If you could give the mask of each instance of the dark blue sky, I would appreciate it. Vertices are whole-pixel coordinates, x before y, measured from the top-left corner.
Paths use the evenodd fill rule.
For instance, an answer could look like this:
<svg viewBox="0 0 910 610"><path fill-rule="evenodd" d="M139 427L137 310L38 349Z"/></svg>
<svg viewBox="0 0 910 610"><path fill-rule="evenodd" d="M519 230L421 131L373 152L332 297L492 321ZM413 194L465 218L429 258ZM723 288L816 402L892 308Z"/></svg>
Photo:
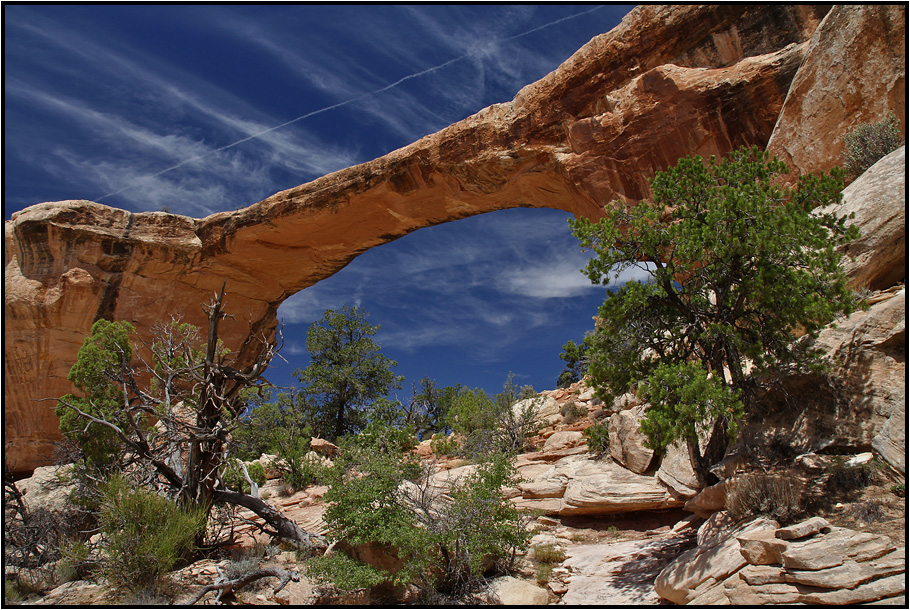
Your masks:
<svg viewBox="0 0 910 610"><path fill-rule="evenodd" d="M43 200L88 199L137 212L162 209L197 217L245 206L330 172L378 157L496 103L511 100L518 90L553 70L592 37L615 27L631 6L555 4L417 5L4 5L4 216ZM425 229L364 254L340 273L294 296L282 306L288 364L280 363L271 376L277 384L290 384L292 369L305 365L305 329L324 309L357 304L383 329L376 338L407 379L399 397L407 399L411 382L428 375L443 385L459 383L498 392L508 372L539 390L553 387L562 364L558 356L562 344L589 329L605 289L591 286L579 271L585 260L567 226L567 213L550 210L509 210Z"/></svg>

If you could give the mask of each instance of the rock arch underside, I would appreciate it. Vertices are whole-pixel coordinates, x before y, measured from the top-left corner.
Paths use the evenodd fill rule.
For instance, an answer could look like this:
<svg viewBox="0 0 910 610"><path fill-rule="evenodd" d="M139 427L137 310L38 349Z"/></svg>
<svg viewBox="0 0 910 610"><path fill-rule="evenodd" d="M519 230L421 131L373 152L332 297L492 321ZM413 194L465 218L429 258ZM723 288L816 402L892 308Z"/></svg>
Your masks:
<svg viewBox="0 0 910 610"><path fill-rule="evenodd" d="M7 466L21 473L52 462L53 444L60 438L50 400L73 390L65 376L93 322L100 318L131 321L144 336L152 325L177 313L196 325L205 322L201 307L226 282L228 310L236 316L221 329L225 343L248 360L257 348L250 331L274 336L278 306L289 296L335 273L364 251L424 227L510 207L547 207L596 218L603 205L648 197L648 179L684 155L721 155L745 143L769 147L799 169L823 170L840 161L840 135L856 124L893 112L904 117L904 10L900 7L834 7L823 5L639 6L611 31L594 38L548 76L522 89L511 102L495 105L383 157L321 177L242 209L197 219L162 212L134 213L87 201L44 203L25 209L5 223L4 425ZM883 66L874 66L876 84L855 87L856 67L843 67L826 94L841 109L831 125L805 104L818 77L799 78L816 54L821 62L838 62L813 48L826 43L824 23L839 12L860 22L854 28L887 29L893 39L881 49L858 38L851 42Z"/></svg>

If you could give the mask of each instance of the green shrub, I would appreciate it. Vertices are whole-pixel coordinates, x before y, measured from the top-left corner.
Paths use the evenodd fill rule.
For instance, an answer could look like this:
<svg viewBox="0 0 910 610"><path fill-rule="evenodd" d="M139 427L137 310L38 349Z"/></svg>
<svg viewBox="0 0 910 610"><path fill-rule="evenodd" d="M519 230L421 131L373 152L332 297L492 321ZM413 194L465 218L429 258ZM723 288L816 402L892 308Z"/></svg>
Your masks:
<svg viewBox="0 0 910 610"><path fill-rule="evenodd" d="M876 123L862 124L843 137L844 147L844 167L850 177L856 178L882 158L902 145L903 141L900 132L900 124L892 112L884 119Z"/></svg>
<svg viewBox="0 0 910 610"><path fill-rule="evenodd" d="M207 511L183 508L165 498L146 490L132 488L124 478L115 476L103 486L99 520L105 558L101 565L102 574L112 583L133 591L155 591L160 578L172 569L175 563L193 549L195 538L206 525Z"/></svg>
<svg viewBox="0 0 910 610"><path fill-rule="evenodd" d="M590 426L584 430L583 434L587 437L587 444L590 451L597 454L604 454L608 453L610 449L609 428L609 420L604 420Z"/></svg>
<svg viewBox="0 0 910 610"><path fill-rule="evenodd" d="M903 498L906 494L906 485L903 483L899 483L891 486L890 490L894 494L899 497Z"/></svg>
<svg viewBox="0 0 910 610"><path fill-rule="evenodd" d="M551 580L553 572L553 568L551 564L547 563L541 563L536 566L536 575L535 573L536 580L539 585L544 586Z"/></svg>
<svg viewBox="0 0 910 610"><path fill-rule="evenodd" d="M434 434L430 444L432 450L435 455L454 455L460 451L459 443L451 436L438 436Z"/></svg>
<svg viewBox="0 0 910 610"><path fill-rule="evenodd" d="M324 517L333 538L346 540L353 545L374 544L390 547L403 561L402 569L393 574L365 565L354 566L349 558L331 556L316 560L308 570L312 576L331 581L341 590L363 588L386 580L398 585L415 583L425 592L436 591L456 595L477 584L491 561L511 562L518 550L526 548L530 535L525 518L511 502L502 498L501 488L515 483L514 469L506 457L498 456L457 481L448 492L448 499L430 483L430 472L422 467L411 450L413 438L398 430L371 424L360 436L343 440L331 474L330 487L325 497L327 507Z"/></svg>
<svg viewBox="0 0 910 610"><path fill-rule="evenodd" d="M4 578L4 587L3 600L4 604L16 604L22 601L23 597L17 588L15 583L8 578Z"/></svg>
<svg viewBox="0 0 910 610"><path fill-rule="evenodd" d="M560 413L563 417L563 424L571 424L586 416L588 412L586 408L580 406L573 402L569 402L564 405L560 411Z"/></svg>
<svg viewBox="0 0 910 610"><path fill-rule="evenodd" d="M534 557L537 561L548 564L554 564L563 562L566 557L563 550L551 544L541 544L533 547Z"/></svg>
<svg viewBox="0 0 910 610"><path fill-rule="evenodd" d="M235 459L231 459L226 462L222 480L227 489L241 491L246 494L251 493L251 487L245 476L239 460ZM266 481L265 470L261 463L257 461L246 464L247 471L251 480L252 480L260 487L264 485Z"/></svg>
<svg viewBox="0 0 910 610"><path fill-rule="evenodd" d="M280 459L273 462L273 466L280 471L285 484L294 490L301 490L313 485L325 483L326 475L326 468L318 457L314 459L311 455L310 437L287 438L277 447L277 454Z"/></svg>
<svg viewBox="0 0 910 610"><path fill-rule="evenodd" d="M728 512L737 520L759 516L766 516L777 520L782 523L791 523L803 513L801 493L797 485L794 485L792 479L781 476L759 474L757 475L748 475L735 479L732 485L728 485L725 502Z"/></svg>
<svg viewBox="0 0 910 610"><path fill-rule="evenodd" d="M327 581L332 583L338 590L347 592L371 587L385 581L387 576L371 566L351 558L341 552L337 552L309 559L306 564L306 572L309 577L319 581Z"/></svg>
<svg viewBox="0 0 910 610"><path fill-rule="evenodd" d="M518 409L515 405L521 395L510 374L505 383L503 392L491 397L481 389L472 390L461 387L453 398L452 403L446 418L451 429L464 437L462 452L467 457L481 461L485 460L487 456L500 453L515 453L527 447L527 438L539 431L539 424L536 417L537 408L534 400ZM543 401L542 396L535 400Z"/></svg>
<svg viewBox="0 0 910 610"><path fill-rule="evenodd" d="M875 472L871 465L865 464L854 466L847 466L841 457L831 466L826 484L826 488L832 492L849 493L866 487L874 482Z"/></svg>

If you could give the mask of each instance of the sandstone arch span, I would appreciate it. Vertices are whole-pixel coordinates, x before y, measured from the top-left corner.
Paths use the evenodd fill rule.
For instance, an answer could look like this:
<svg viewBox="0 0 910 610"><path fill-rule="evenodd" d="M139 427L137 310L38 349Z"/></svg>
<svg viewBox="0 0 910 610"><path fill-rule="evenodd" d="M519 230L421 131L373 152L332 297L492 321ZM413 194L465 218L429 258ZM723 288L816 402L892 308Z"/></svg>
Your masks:
<svg viewBox="0 0 910 610"><path fill-rule="evenodd" d="M66 375L91 324L100 317L132 321L142 334L175 311L196 324L203 321L199 305L227 281L227 307L237 318L222 328L227 345L250 357L249 330L274 334L278 306L286 297L340 270L358 254L426 226L511 207L550 207L593 217L607 202L645 197L648 178L683 155L723 154L742 144L766 145L807 45L827 6L738 5L638 7L610 32L594 38L551 74L521 90L511 102L495 105L388 155L276 194L245 209L197 219L162 213L132 213L85 201L43 203L21 211L5 224L5 304L4 403L7 465L21 472L49 462L58 432L51 402L34 402L71 391Z"/></svg>

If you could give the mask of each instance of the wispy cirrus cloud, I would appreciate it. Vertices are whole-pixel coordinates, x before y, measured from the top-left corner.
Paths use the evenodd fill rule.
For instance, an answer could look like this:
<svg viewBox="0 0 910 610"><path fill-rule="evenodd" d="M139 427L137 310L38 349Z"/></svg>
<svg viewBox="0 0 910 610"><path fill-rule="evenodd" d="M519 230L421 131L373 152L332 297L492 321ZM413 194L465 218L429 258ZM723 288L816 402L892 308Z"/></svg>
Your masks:
<svg viewBox="0 0 910 610"><path fill-rule="evenodd" d="M300 176L299 180L282 185L286 187L359 162L357 147L341 148L303 130L268 131L278 120L206 80L133 49L125 50L97 41L67 25L37 13L8 25L13 32L5 47L9 55L17 59L6 74L7 113L18 118L8 124L18 146L6 152L73 184L74 196L99 200L106 193L116 193L135 210L156 209L165 204L175 212L197 215L250 204L276 191L275 172ZM43 146L46 141L28 138L29 129L45 129L55 121L58 139L50 150ZM259 134L244 150L221 150L218 139L228 143L245 134ZM186 171L165 177L161 167L186 166ZM94 85L90 92L79 89L86 81ZM85 155L86 144L92 147L92 154Z"/></svg>
<svg viewBox="0 0 910 610"><path fill-rule="evenodd" d="M378 247L365 253L338 274L292 296L281 307L278 315L288 323L308 323L317 319L326 308L337 309L343 305L363 305L383 327L380 336L382 346L410 352L427 347L472 348L473 357L494 361L499 351L535 329L545 327L582 299L602 297L604 287L592 286L580 270L587 260L565 223L565 213L552 210L507 210L421 230L395 242L395 248Z"/></svg>

